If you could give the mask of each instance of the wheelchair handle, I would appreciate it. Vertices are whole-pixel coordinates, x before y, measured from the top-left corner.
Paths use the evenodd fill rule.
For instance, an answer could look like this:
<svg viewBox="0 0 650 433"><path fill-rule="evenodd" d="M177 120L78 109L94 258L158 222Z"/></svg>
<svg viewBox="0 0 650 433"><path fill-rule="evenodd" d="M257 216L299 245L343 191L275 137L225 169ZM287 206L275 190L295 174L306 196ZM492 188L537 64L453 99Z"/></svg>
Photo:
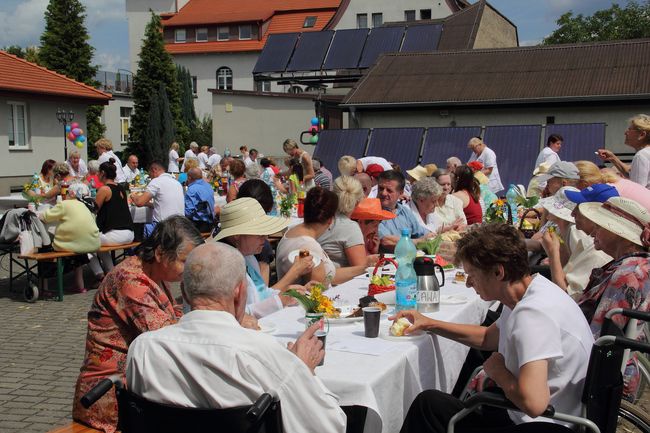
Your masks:
<svg viewBox="0 0 650 433"><path fill-rule="evenodd" d="M119 381L119 376L115 375L109 377L102 380L83 396L81 397L80 402L84 408L88 409L91 406L111 389L116 381Z"/></svg>
<svg viewBox="0 0 650 433"><path fill-rule="evenodd" d="M630 339L625 337L614 337L614 344L619 347L628 348L632 350L644 353L650 353L650 344L635 340Z"/></svg>
<svg viewBox="0 0 650 433"><path fill-rule="evenodd" d="M247 410L246 416L250 421L255 422L262 418L262 417L274 401L273 397L269 393L264 393L259 397L248 411Z"/></svg>

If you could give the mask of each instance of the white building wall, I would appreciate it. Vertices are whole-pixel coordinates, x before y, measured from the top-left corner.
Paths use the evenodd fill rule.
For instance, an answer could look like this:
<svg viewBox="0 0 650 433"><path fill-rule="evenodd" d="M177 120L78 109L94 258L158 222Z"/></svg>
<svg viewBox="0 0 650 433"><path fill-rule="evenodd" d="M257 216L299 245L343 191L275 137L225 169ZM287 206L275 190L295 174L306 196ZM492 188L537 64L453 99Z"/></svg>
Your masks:
<svg viewBox="0 0 650 433"><path fill-rule="evenodd" d="M57 121L56 114L57 108L74 111L75 115L73 122L79 123L81 129L86 130L85 106L77 103L59 102L34 98L12 98L0 97L0 118L5 119L0 125L0 195L9 195L10 188L20 186L36 172L40 171L42 163L49 158L58 161L64 161L64 133L63 126ZM8 133L9 101L26 103L27 130L29 139L29 147L24 150L9 150ZM77 148L67 140L68 152ZM86 145L80 151L85 160L87 156Z"/></svg>
<svg viewBox="0 0 650 433"><path fill-rule="evenodd" d="M372 28L372 13L383 13L383 22L405 21L405 10L416 10L416 20L420 20L420 10L427 9L431 9L431 19L448 17L452 12L444 0L437 1L425 0L408 0L404 1L386 0L351 0L349 5L335 29L344 29L357 28L357 14L367 14L368 20L368 26Z"/></svg>
<svg viewBox="0 0 650 433"><path fill-rule="evenodd" d="M102 122L106 128L104 136L110 140L113 144L115 151L123 151L127 142L121 143L121 112L120 107L126 107L133 108L133 101L132 97L126 96L113 95L113 100L110 101L108 105L104 107L101 118Z"/></svg>
<svg viewBox="0 0 650 433"><path fill-rule="evenodd" d="M129 39L129 48L130 70L136 72L142 40L143 39L146 26L151 19L151 14L150 9L155 13L171 12L176 10L176 3L179 2L179 8L189 0L126 0L126 9L128 25Z"/></svg>
<svg viewBox="0 0 650 433"><path fill-rule="evenodd" d="M249 149L255 148L265 155L274 156L283 155L282 145L285 139L291 138L299 142L300 133L308 129L311 116L314 116L314 101L310 98L299 98L288 96L266 96L219 94L213 94L213 144L221 154L228 147L235 155L241 145L247 145ZM313 146L302 146L309 152L313 152Z"/></svg>
<svg viewBox="0 0 650 433"><path fill-rule="evenodd" d="M578 106L547 108L485 108L463 109L428 109L416 110L410 109L378 111L357 111L355 115L356 119L350 117L350 127L377 128L404 127L443 127L452 126L452 121L457 126L483 126L537 124L545 124L547 116L555 116L555 124L586 123L606 122L606 147L616 152L634 152L631 148L624 145L624 132L628 125L628 119L639 113L650 113L650 104L631 104L622 106L612 105L595 107L582 105Z"/></svg>

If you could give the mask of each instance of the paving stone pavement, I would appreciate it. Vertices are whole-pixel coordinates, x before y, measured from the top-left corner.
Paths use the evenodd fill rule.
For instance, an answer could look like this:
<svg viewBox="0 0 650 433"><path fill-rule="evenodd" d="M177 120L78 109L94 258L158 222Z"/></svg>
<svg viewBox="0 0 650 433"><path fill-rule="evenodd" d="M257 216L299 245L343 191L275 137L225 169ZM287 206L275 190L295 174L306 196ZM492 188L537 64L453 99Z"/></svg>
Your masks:
<svg viewBox="0 0 650 433"><path fill-rule="evenodd" d="M8 286L6 257L0 264L0 342L0 433L43 433L70 422L74 388L84 354L87 325L87 313L94 297L95 290L82 294L65 294L63 303L44 299L30 305L22 300L23 279L18 282L15 293L10 293ZM71 285L71 275L66 275L65 288ZM92 276L86 274L86 282L91 281Z"/></svg>

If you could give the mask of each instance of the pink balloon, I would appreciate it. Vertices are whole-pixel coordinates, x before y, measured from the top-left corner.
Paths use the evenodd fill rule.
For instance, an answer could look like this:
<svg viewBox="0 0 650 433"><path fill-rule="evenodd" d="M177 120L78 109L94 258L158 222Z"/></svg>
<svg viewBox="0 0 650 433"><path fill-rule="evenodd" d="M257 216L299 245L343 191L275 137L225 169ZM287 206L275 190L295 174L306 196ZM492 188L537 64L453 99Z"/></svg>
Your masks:
<svg viewBox="0 0 650 433"><path fill-rule="evenodd" d="M70 128L71 126L71 129L79 128L79 124L76 122L72 123L71 122Z"/></svg>

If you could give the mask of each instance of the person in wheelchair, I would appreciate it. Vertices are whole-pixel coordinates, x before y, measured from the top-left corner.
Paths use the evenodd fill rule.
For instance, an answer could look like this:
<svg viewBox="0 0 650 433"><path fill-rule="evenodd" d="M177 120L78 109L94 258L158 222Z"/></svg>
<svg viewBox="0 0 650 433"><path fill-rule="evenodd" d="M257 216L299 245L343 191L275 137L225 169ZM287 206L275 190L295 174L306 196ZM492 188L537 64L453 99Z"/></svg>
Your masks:
<svg viewBox="0 0 650 433"><path fill-rule="evenodd" d="M193 310L183 316L177 324L141 335L130 344L127 362L127 382L132 393L151 401L175 406L201 408L225 408L250 405L264 392L274 392L280 400L283 427L285 432L344 432L346 428L346 417L337 400L313 372L324 356L323 344L314 335L321 323L314 324L286 348L279 345L273 336L261 332L243 328L240 324L244 315L247 296L246 267L244 258L234 247L221 243L209 243L198 247L188 256L183 281L183 296Z"/></svg>
<svg viewBox="0 0 650 433"><path fill-rule="evenodd" d="M202 233L211 232L214 227L215 214L214 210L215 204L213 188L203 179L203 173L200 168L196 167L188 170L187 190L185 194L185 216L192 221L196 228Z"/></svg>
<svg viewBox="0 0 650 433"><path fill-rule="evenodd" d="M457 242L457 259L461 261L467 276L467 286L475 289L482 299L500 301L504 306L500 319L488 327L450 323L429 318L413 310L399 312L393 319L407 318L412 324L404 333L426 330L477 349L496 351L483 363L484 371L523 413L495 409L480 416L473 414L463 419L457 426L456 432L481 431L497 431L514 425L543 419L539 417L551 403L559 412L580 416L581 408L581 396L591 349L594 341L588 324L577 305L565 291L539 274L530 275L525 243L517 229L507 224L493 223L471 230ZM401 432L445 432L450 419L464 407L461 401L448 394L435 390L428 390L421 393L411 405L402 428Z"/></svg>

